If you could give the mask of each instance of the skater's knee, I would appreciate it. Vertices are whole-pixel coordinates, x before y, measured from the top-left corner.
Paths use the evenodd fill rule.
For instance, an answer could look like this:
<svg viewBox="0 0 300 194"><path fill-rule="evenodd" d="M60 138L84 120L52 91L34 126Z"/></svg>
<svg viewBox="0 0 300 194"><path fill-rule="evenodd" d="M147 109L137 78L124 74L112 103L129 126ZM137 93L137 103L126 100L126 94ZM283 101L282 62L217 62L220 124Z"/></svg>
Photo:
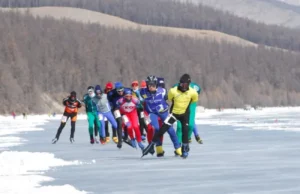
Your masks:
<svg viewBox="0 0 300 194"><path fill-rule="evenodd" d="M66 122L61 122L61 126L64 127L66 124Z"/></svg>
<svg viewBox="0 0 300 194"><path fill-rule="evenodd" d="M71 119L71 122L76 122L77 120L77 116L73 116Z"/></svg>
<svg viewBox="0 0 300 194"><path fill-rule="evenodd" d="M132 122L131 125L133 128L138 129L140 128L139 124L136 122Z"/></svg>
<svg viewBox="0 0 300 194"><path fill-rule="evenodd" d="M111 123L113 129L116 129L118 126L117 122L115 121Z"/></svg>

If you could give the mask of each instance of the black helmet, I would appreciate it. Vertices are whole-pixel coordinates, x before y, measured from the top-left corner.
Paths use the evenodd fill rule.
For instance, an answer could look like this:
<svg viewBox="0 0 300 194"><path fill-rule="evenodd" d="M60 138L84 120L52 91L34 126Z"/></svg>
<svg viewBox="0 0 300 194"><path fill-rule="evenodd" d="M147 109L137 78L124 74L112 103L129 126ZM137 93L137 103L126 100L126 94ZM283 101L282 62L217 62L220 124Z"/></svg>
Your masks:
<svg viewBox="0 0 300 194"><path fill-rule="evenodd" d="M147 86L151 84L156 85L157 87L158 80L156 76L151 75L146 78L146 82Z"/></svg>
<svg viewBox="0 0 300 194"><path fill-rule="evenodd" d="M74 91L73 90L70 94L70 96L72 96L76 97L76 92Z"/></svg>
<svg viewBox="0 0 300 194"><path fill-rule="evenodd" d="M73 91L71 93L70 91L69 101L74 102L76 99L76 93L77 92Z"/></svg>
<svg viewBox="0 0 300 194"><path fill-rule="evenodd" d="M180 79L179 81L178 90L182 91L180 92L185 92L189 90L189 85L191 82L191 78L189 74L183 74Z"/></svg>
<svg viewBox="0 0 300 194"><path fill-rule="evenodd" d="M179 82L182 83L191 83L191 78L189 74L183 74L181 77Z"/></svg>

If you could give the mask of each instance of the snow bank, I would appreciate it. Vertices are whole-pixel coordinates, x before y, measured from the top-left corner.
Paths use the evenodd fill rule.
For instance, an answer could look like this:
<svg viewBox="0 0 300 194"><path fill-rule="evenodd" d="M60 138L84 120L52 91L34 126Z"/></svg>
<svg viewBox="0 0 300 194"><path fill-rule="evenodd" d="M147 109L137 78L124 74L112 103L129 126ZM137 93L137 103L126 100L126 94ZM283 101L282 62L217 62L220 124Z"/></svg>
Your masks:
<svg viewBox="0 0 300 194"><path fill-rule="evenodd" d="M252 110L234 109L224 109L223 111L219 111L215 109L207 109L202 113L197 112L196 119L197 124L220 126L233 126L237 130L272 130L295 131L300 131L300 120L297 118L300 118L300 107L276 107L272 108L263 108L262 110L258 110L250 109Z"/></svg>
<svg viewBox="0 0 300 194"><path fill-rule="evenodd" d="M7 194L41 194L39 193L48 194L59 193L82 194L88 193L84 191L78 191L72 185L52 186L41 186L40 183L48 181L53 181L53 178L44 176L42 174L51 168L62 166L75 165L79 165L82 163L78 161L64 161L64 160L55 158L54 154L48 153L39 153L8 151L1 151L13 146L17 146L26 142L27 141L17 136L20 132L37 131L43 130L39 125L45 124L49 118L48 115L29 115L26 120L21 117L16 117L14 120L13 117L6 117L0 116L0 189L0 193Z"/></svg>

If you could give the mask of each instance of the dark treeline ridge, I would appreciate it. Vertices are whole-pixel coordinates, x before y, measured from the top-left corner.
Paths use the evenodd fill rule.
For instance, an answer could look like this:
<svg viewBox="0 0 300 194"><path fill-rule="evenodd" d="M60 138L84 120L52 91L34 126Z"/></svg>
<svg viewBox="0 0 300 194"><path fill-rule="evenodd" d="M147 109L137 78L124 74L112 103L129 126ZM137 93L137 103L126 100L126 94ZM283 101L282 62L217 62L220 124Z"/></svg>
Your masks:
<svg viewBox="0 0 300 194"><path fill-rule="evenodd" d="M232 35L237 36L255 43L291 50L300 51L300 29L291 29L274 25L267 25L229 14L200 4L196 5L192 3L186 3L169 0L84 0L0 0L0 6L5 7L27 7L50 6L64 6L82 8L105 13L117 16L139 23L144 24L199 29L213 30L223 32Z"/></svg>
<svg viewBox="0 0 300 194"><path fill-rule="evenodd" d="M186 37L176 37L150 32L143 32L136 30L122 30L106 28L95 24L86 24L65 20L57 20L49 18L35 18L29 15L22 15L12 12L0 12L0 96L0 113L18 112L45 113L51 110L62 111L60 106L62 98L74 89L81 97L86 91L87 86L99 84L103 86L108 81L122 81L128 87L132 80L141 80L150 74L165 77L168 86L174 85L183 73L189 73L195 82L199 83L203 89L201 96L200 104L208 108L229 107L240 107L246 104L266 106L295 105L300 105L300 69L299 65L300 55L273 49L267 49L262 46L258 47L243 47L225 42L221 44L215 42L203 40L196 40Z"/></svg>

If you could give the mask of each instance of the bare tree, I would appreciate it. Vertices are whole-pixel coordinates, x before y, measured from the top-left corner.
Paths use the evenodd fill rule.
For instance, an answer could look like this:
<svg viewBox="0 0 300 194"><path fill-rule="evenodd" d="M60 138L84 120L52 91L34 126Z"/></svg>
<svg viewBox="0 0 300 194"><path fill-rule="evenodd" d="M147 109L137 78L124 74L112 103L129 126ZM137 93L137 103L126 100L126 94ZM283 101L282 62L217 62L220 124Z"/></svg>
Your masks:
<svg viewBox="0 0 300 194"><path fill-rule="evenodd" d="M8 113L12 111L29 111L39 113L44 113L50 110L62 111L59 106L62 98L74 89L79 96L85 93L87 86L99 84L103 86L108 81L122 81L126 86L136 79L140 80L151 74L165 77L168 88L177 82L182 73L189 73L194 81L200 84L203 89L200 103L208 108L229 107L239 107L246 103L263 106L300 105L300 70L299 66L300 54L295 52L289 52L261 47L244 47L224 42L219 43L206 40L196 40L183 36L177 37L150 32L142 32L138 30L120 30L107 28L94 24L84 24L66 20L61 21L48 18L35 18L29 15L20 15L16 13L0 12L0 42L0 75L1 113Z"/></svg>

